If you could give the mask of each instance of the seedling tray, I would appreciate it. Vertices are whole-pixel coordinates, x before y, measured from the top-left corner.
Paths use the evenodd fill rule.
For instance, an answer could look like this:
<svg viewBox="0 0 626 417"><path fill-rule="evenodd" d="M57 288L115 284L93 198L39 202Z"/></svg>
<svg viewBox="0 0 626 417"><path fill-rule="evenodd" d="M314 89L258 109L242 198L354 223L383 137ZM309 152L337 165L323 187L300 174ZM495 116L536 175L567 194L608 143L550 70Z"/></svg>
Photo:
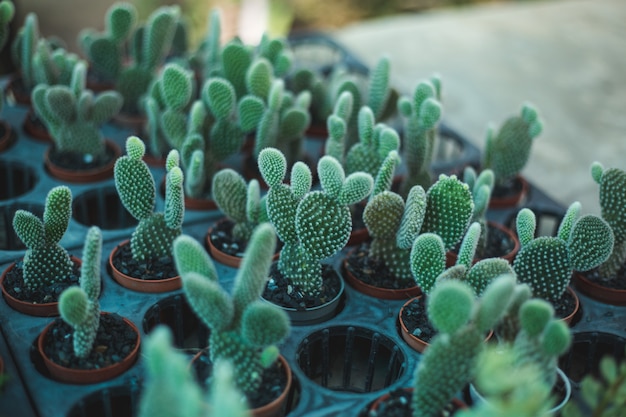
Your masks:
<svg viewBox="0 0 626 417"><path fill-rule="evenodd" d="M422 356L407 346L398 332L397 314L404 301L381 300L359 293L347 284L338 316L323 323L293 327L290 335L281 347L281 352L291 366L295 380L285 415L292 417L339 416L356 416L370 402L388 390L412 385L414 369ZM105 382L83 386L56 382L47 375L33 346L39 333L52 318L32 317L14 311L3 300L0 304L0 349L9 379L0 397L0 414L8 416L68 417L81 416L125 417L135 415L144 377L144 365L141 358L125 374ZM129 237L134 227L134 221L118 202L113 179L91 184L68 184L74 196L73 218L61 243L69 252L79 257L87 229L93 223L103 229L102 294L100 299L102 311L114 312L133 321L140 329L142 340L159 323L170 326L174 332L176 346L191 355L206 346L208 333L191 312L180 290L161 294L140 293L123 288L112 279L106 268L108 255L115 246ZM25 208L41 215L46 193L61 182L51 177L43 167L42 157L48 145L28 137L20 127L28 108L17 105L4 107L3 114L17 132L16 143L0 154L0 182L3 188L0 208L0 268L4 268L24 255L24 249L13 234L11 223L15 209ZM579 294L582 310L573 326L577 346L583 346L563 360L565 368L593 370L601 353L608 352L622 358L626 331L626 308L606 305ZM538 215L541 234L552 234L565 209L531 183L531 191L518 207L488 211L489 219L511 225L520 207L529 207ZM437 172L457 173L466 165L479 165L479 151L471 142L443 125L441 135L453 139L457 160L453 165L442 160L432 167ZM186 210L183 232L203 242L208 229L222 214L217 211ZM330 48L339 48L339 59L360 71L367 69L335 43L325 38L318 42ZM109 123L104 129L105 136L117 142L123 149L124 141L132 132ZM216 263L218 274L223 285L229 287L232 283L236 269ZM307 139L307 149L317 156L321 148L320 140ZM347 248L327 262L339 270ZM164 176L163 167L151 167L157 185ZM162 210L163 198L158 193L157 207Z"/></svg>

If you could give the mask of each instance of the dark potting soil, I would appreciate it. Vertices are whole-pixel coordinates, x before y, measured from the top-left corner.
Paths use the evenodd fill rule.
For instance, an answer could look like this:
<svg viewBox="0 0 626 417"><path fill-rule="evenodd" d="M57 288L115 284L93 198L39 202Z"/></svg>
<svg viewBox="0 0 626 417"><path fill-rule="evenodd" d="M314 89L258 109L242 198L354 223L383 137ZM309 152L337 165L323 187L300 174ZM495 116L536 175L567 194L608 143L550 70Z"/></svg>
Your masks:
<svg viewBox="0 0 626 417"><path fill-rule="evenodd" d="M341 279L331 265L322 264L322 272L323 284L320 294L316 296L311 296L304 293L298 286L291 283L282 274L278 269L278 262L273 262L269 274L270 278L262 295L263 298L275 304L288 308L293 308L300 311L310 308L317 307L328 303L337 297L341 288Z"/></svg>
<svg viewBox="0 0 626 417"><path fill-rule="evenodd" d="M3 285L8 294L21 301L28 302L35 304L40 304L57 302L61 293L69 286L78 285L80 274L80 267L74 263L73 272L67 279L60 282L49 285L45 285L36 289L32 290L25 286L23 278L23 260L17 261L15 265L11 270L7 272Z"/></svg>
<svg viewBox="0 0 626 417"><path fill-rule="evenodd" d="M413 417L413 412L411 404L412 400L412 392L402 388L397 388L389 392L389 398L379 403L377 410L370 410L364 413L361 413L360 417ZM453 416L459 408L455 404L451 402L438 415L438 417L446 417Z"/></svg>
<svg viewBox="0 0 626 417"><path fill-rule="evenodd" d="M574 312L576 306L576 302L574 298L569 291L565 291L561 297L557 301L552 303L555 310L555 317L561 319L565 318Z"/></svg>
<svg viewBox="0 0 626 417"><path fill-rule="evenodd" d="M53 146L49 154L50 161L57 166L68 170L83 171L100 168L112 162L115 158L115 151L111 148L107 146L105 149L105 154L100 158L94 158L90 155L85 155L81 153L71 152L60 152Z"/></svg>
<svg viewBox="0 0 626 417"><path fill-rule="evenodd" d="M612 276L604 276L598 272L598 268L593 269L589 271L582 273L588 280L598 285L612 289L617 290L626 290L626 264L624 264L616 274Z"/></svg>
<svg viewBox="0 0 626 417"><path fill-rule="evenodd" d="M258 408L270 403L279 397L285 389L287 382L286 373L280 361L276 361L273 365L268 368L263 372L261 386L257 391L247 397L249 408ZM212 363L205 349L203 353L195 358L192 363L197 382L207 389L209 385L210 378L212 374Z"/></svg>
<svg viewBox="0 0 626 417"><path fill-rule="evenodd" d="M415 287L417 283L412 279L406 280L397 277L389 271L384 262L379 260L370 258L369 253L369 243L366 242L360 245L346 255L346 262L345 266L347 270L359 280L369 285L380 288L391 289L405 289Z"/></svg>
<svg viewBox="0 0 626 417"><path fill-rule="evenodd" d="M154 258L144 261L138 261L132 258L130 243L126 242L125 244L118 245L118 249L113 257L112 261L115 268L122 273L131 277L144 280L160 280L175 277L179 275L177 271L172 256L166 256L158 258Z"/></svg>
<svg viewBox="0 0 626 417"><path fill-rule="evenodd" d="M101 315L96 338L91 353L85 358L77 358L73 351L73 328L60 318L55 319L54 324L49 328L43 348L46 355L55 363L64 367L76 369L98 369L113 365L120 362L129 355L136 345L137 341L137 333L118 314L110 313Z"/></svg>
<svg viewBox="0 0 626 417"><path fill-rule="evenodd" d="M482 259L502 257L510 253L515 246L515 241L511 239L509 235L502 230L488 224L487 243L485 249L481 251L481 248L477 248L476 257ZM457 255L461 245L460 241L453 250Z"/></svg>
<svg viewBox="0 0 626 417"><path fill-rule="evenodd" d="M365 208L365 204L358 203L350 207L352 219L352 231L358 231L362 229L367 229L363 220L363 213Z"/></svg>
<svg viewBox="0 0 626 417"><path fill-rule="evenodd" d="M401 319L410 334L411 334L427 343L437 334L437 332L429 321L426 311L426 300L424 296L415 298L402 309Z"/></svg>
<svg viewBox="0 0 626 417"><path fill-rule="evenodd" d="M492 194L492 198L496 198L501 199L513 197L521 192L523 188L523 183L516 177L503 184L496 184L493 189Z"/></svg>
<svg viewBox="0 0 626 417"><path fill-rule="evenodd" d="M232 236L232 230L234 226L234 222L228 218L215 223L213 226L209 237L214 247L223 252L231 256L242 257L247 247L248 241L236 239ZM283 242L277 241L277 245L275 253L279 252Z"/></svg>

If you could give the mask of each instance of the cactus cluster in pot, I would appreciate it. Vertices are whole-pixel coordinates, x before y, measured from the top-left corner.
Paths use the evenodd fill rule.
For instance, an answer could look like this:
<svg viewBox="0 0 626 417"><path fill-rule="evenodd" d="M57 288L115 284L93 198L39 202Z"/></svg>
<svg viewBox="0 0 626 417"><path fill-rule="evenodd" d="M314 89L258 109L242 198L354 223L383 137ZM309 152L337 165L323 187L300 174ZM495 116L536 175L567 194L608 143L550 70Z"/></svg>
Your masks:
<svg viewBox="0 0 626 417"><path fill-rule="evenodd" d="M283 183L287 170L287 162L283 154L275 148L265 148L259 155L258 162L260 171L269 188L266 201L269 220L274 225L277 235L284 244L280 254L278 269L291 283L297 285L304 294L316 295L320 292L323 282L321 261L335 254L345 246L348 241L352 227L352 221L349 206L366 198L372 190L373 180L369 174L357 172L346 177L343 169L338 161L333 157L325 156L319 160L317 168L322 190L311 190L312 176L309 168L301 161L296 162L292 167L289 185Z"/></svg>
<svg viewBox="0 0 626 417"><path fill-rule="evenodd" d="M27 248L23 262L23 275L24 285L30 289L34 289L69 280L73 273L73 263L66 249L62 247L59 243L68 228L71 216L72 206L72 194L68 186L58 186L51 189L46 196L45 207L42 220L29 211L20 209L15 212L13 220L13 227L17 235Z"/></svg>
<svg viewBox="0 0 626 417"><path fill-rule="evenodd" d="M231 360L234 368L236 386L246 395L257 391L261 383L264 370L275 362L279 354L278 344L287 336L290 330L290 323L286 314L276 306L260 299L266 283L276 240L275 231L269 223L263 223L256 228L252 235L241 265L236 274L232 290L230 294L220 285L214 265L209 256L199 243L188 235L182 235L174 241L174 256L177 269L182 278L184 294L192 309L210 330L209 351L213 363L221 359Z"/></svg>
<svg viewBox="0 0 626 417"><path fill-rule="evenodd" d="M561 222L556 236L543 236L535 237L536 227L536 217L532 210L524 208L518 212L516 219L516 228L521 247L514 261L513 266L520 282L528 284L531 288L534 296L541 298L554 303L560 299L569 284L574 271L586 271L594 268L603 263L612 253L614 241L614 234L607 222L601 218L592 214L583 215L579 217L581 206L579 202L574 202L568 208Z"/></svg>
<svg viewBox="0 0 626 417"><path fill-rule="evenodd" d="M184 217L183 186L183 173L178 165L179 159L178 153L174 150L169 153L166 162L165 201L164 212L156 212L156 186L151 172L146 163L142 159L145 153L145 146L142 140L135 136L130 136L126 142L126 154L116 161L114 172L115 178L115 185L121 201L126 210L139 222L132 234L130 244L133 259L143 261L166 256L171 256L173 240L182 233L182 225Z"/></svg>
<svg viewBox="0 0 626 417"><path fill-rule="evenodd" d="M602 164L596 161L591 165L591 174L593 179L599 186L599 200L601 212L601 216L608 224L613 232L614 242L613 249L609 257L599 265L599 272L604 277L613 277L621 270L626 268L626 172L618 168L609 168L605 169Z"/></svg>
<svg viewBox="0 0 626 417"><path fill-rule="evenodd" d="M369 257L383 262L388 270L400 279L412 281L411 264L411 252L417 238L423 234L432 233L441 236L445 249L449 250L457 244L468 227L473 210L473 204L469 187L454 176L441 175L438 181L425 191L419 184L412 187L405 202L400 195L389 190L394 168L398 158L397 153L393 150L382 164L377 179L376 186L363 212L363 219L372 239L369 251Z"/></svg>
<svg viewBox="0 0 626 417"><path fill-rule="evenodd" d="M73 68L71 80L69 85L59 85L37 84L32 93L32 102L36 113L46 126L54 141L56 151L62 153L70 153L81 155L85 162L105 162L106 154L105 140L100 130L101 126L118 113L122 105L122 97L117 91L108 91L95 95L91 91L86 89L86 65L85 61L80 61Z"/></svg>
<svg viewBox="0 0 626 417"><path fill-rule="evenodd" d="M495 177L492 169L483 169L478 175L474 167L468 166L463 170L463 180L470 188L472 195L474 206L471 222L479 222L481 231L476 252L479 257L486 251L489 240L489 228L487 222L487 213L491 196L495 183Z"/></svg>

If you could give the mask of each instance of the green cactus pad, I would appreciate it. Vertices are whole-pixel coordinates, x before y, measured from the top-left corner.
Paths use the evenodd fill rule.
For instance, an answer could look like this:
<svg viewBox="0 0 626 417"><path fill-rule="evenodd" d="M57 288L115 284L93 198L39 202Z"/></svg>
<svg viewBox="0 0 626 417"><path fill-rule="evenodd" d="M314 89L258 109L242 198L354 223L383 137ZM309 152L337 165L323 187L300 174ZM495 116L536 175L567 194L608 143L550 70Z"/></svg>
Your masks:
<svg viewBox="0 0 626 417"><path fill-rule="evenodd" d="M568 246L573 269L579 271L586 271L596 267L608 259L613 249L614 240L612 231L609 225L602 219L593 215L585 215L576 221L573 226L568 242Z"/></svg>
<svg viewBox="0 0 626 417"><path fill-rule="evenodd" d="M460 281L451 280L446 282L446 285L435 286L429 294L427 307L429 320L440 332L453 334L469 321L474 305L474 294L469 286Z"/></svg>
<svg viewBox="0 0 626 417"><path fill-rule="evenodd" d="M424 293L427 294L431 291L439 275L444 271L446 266L445 249L442 239L437 235L433 233L423 233L416 238L413 244L410 255L411 271L416 282Z"/></svg>

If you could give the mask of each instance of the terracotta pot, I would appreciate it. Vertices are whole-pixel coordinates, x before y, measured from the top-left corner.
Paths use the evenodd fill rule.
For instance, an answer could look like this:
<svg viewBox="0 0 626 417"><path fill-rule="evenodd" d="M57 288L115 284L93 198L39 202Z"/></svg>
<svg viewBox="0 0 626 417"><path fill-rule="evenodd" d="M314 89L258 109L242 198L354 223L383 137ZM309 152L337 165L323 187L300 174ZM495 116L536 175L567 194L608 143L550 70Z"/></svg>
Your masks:
<svg viewBox="0 0 626 417"><path fill-rule="evenodd" d="M60 180L72 183L91 183L108 179L113 177L114 164L121 154L121 149L116 143L110 140L106 140L106 147L112 150L115 156L104 166L87 170L73 170L60 167L52 163L49 157L50 149L49 147L44 156L44 164L52 176Z"/></svg>
<svg viewBox="0 0 626 417"><path fill-rule="evenodd" d="M120 247L130 244L130 240L125 240L114 248L110 253L108 261L112 278L118 283L124 287L135 291L147 293L159 293L173 291L180 289L182 286L182 282L180 276L178 276L162 279L154 280L150 280L135 278L124 274L114 267L113 259Z"/></svg>
<svg viewBox="0 0 626 417"><path fill-rule="evenodd" d="M251 410L252 416L257 417L276 417L285 415L284 410L293 382L293 378L291 368L289 364L283 356L279 354L278 361L281 363L282 367L286 374L286 384L284 389L278 397L269 403L260 407L255 408ZM205 348L194 355L189 366L193 366L193 363L207 353Z"/></svg>
<svg viewBox="0 0 626 417"><path fill-rule="evenodd" d="M50 373L53 379L63 382L75 384L93 384L105 381L113 378L121 374L130 368L136 361L139 355L140 341L140 333L137 327L130 320L123 318L124 322L136 332L136 344L133 350L124 358L119 362L103 368L95 369L77 369L65 367L57 364L50 359L44 352L44 344L46 335L48 331L54 324L54 322L49 323L38 336L37 341L37 348L46 368ZM101 315L110 314L102 311Z"/></svg>
<svg viewBox="0 0 626 417"><path fill-rule="evenodd" d="M14 268L16 263L13 262L5 269L0 278L0 289L5 300L8 305L15 310L31 316L44 317L51 317L59 315L58 308L58 302L54 302L37 304L30 302L17 299L8 293L4 286L4 281L9 271L10 271ZM74 264L80 267L82 263L80 259L73 256L70 257Z"/></svg>
<svg viewBox="0 0 626 417"><path fill-rule="evenodd" d="M9 80L5 88L7 99L21 105L30 106L31 104L31 100L30 91L28 91L23 87L21 74L17 73L12 75Z"/></svg>
<svg viewBox="0 0 626 417"><path fill-rule="evenodd" d="M376 399L372 404L369 409L371 411L377 411L381 404L388 400L391 396L390 393L385 393L385 394ZM466 409L467 405L463 402L457 398L453 398L451 401L452 407L456 410L462 409ZM412 394L414 388L408 387L402 389ZM454 416L454 413L450 414Z"/></svg>
<svg viewBox="0 0 626 417"><path fill-rule="evenodd" d="M184 195L184 204L186 209L204 211L218 210L218 207L214 200L210 198L194 198ZM165 186L166 176L164 175L161 180L159 188L162 196L166 195L165 194Z"/></svg>
<svg viewBox="0 0 626 417"><path fill-rule="evenodd" d="M4 120L0 120L0 128L4 133L0 138L0 152L1 152L10 147L14 140L14 133L10 124Z"/></svg>
<svg viewBox="0 0 626 417"><path fill-rule="evenodd" d="M411 287L400 289L392 289L379 287L368 284L360 280L352 274L347 266L347 259L343 259L343 276L348 283L359 292L375 298L389 300L404 300L408 298L416 297L421 294L421 289L416 285ZM348 253L352 253L354 249L353 250Z"/></svg>
<svg viewBox="0 0 626 417"><path fill-rule="evenodd" d="M530 186L529 185L525 178L520 175L518 175L513 179L514 183L519 184L520 191L511 196L503 197L499 197L492 195L489 204L489 208L495 209L499 209L515 207L519 205L526 197L529 191Z"/></svg>
<svg viewBox="0 0 626 417"><path fill-rule="evenodd" d="M43 122L37 123L35 120L39 119L37 115L34 112L32 108L29 108L22 125L23 129L27 134L30 137L38 141L46 143L52 143L53 139L48 130L43 124Z"/></svg>
<svg viewBox="0 0 626 417"><path fill-rule="evenodd" d="M329 133L327 127L325 123L311 123L309 127L306 129L305 134L306 138L316 140L325 141L329 138Z"/></svg>
<svg viewBox="0 0 626 417"><path fill-rule="evenodd" d="M626 306L626 290L615 289L597 284L586 277L584 273L574 272L573 279L576 288L593 299L603 303L620 306Z"/></svg>
<svg viewBox="0 0 626 417"><path fill-rule="evenodd" d="M420 299L421 295L408 300L407 300L401 308L398 314L398 320L400 325L401 335L404 341L414 350L422 354L429 345L429 343L419 338L411 333L406 326L402 319L404 309L416 299ZM491 329L485 338L485 342L491 339L494 333Z"/></svg>
<svg viewBox="0 0 626 417"><path fill-rule="evenodd" d="M570 326L574 324L573 321L580 308L580 301L578 296L574 290L569 286L565 289L574 299L575 300L575 304L574 311L567 316L561 319L565 322Z"/></svg>
<svg viewBox="0 0 626 417"><path fill-rule="evenodd" d="M211 238L213 231L216 226L215 226L210 227L205 238L206 247L208 248L209 253L214 260L225 265L235 268L239 268L243 257L235 256L231 255L221 250L215 246ZM277 250L272 259L273 261L277 261L281 252L278 251ZM221 218L217 223L222 223L230 221L230 220L226 218Z"/></svg>
<svg viewBox="0 0 626 417"><path fill-rule="evenodd" d="M563 397L561 401L552 408L547 411L546 415L558 415L558 413L565 405L569 400L571 396L572 389L571 382L564 372L559 368L557 368L557 382L562 388ZM470 383L469 388L470 397L474 405L482 403L487 401L478 391L474 385Z"/></svg>
<svg viewBox="0 0 626 417"><path fill-rule="evenodd" d="M488 228L494 228L499 230L508 236L508 240L514 243L513 249L509 252L499 257L505 259L511 264L512 264L520 248L520 244L517 236L515 232L511 229L499 223L489 220L487 222ZM449 250L446 254L446 267L448 268L455 265L457 261L458 255L457 253ZM473 260L473 264L481 260L483 258L475 257Z"/></svg>
<svg viewBox="0 0 626 417"><path fill-rule="evenodd" d="M364 228L354 229L351 231L349 239L346 246L353 246L358 245L369 240L370 236L367 227L362 227Z"/></svg>

